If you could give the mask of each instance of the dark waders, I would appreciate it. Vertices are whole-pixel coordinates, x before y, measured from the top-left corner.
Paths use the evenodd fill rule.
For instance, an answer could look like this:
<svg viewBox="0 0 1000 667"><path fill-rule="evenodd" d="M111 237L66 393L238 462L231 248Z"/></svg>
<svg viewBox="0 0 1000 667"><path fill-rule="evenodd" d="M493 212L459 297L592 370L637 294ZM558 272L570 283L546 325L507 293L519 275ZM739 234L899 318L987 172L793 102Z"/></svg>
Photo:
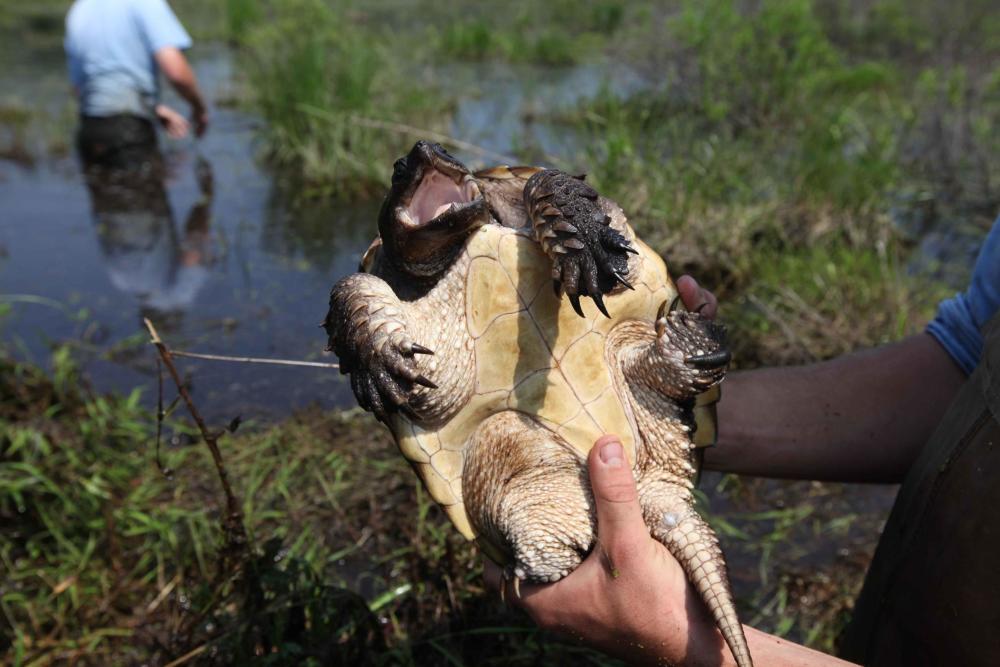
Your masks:
<svg viewBox="0 0 1000 667"><path fill-rule="evenodd" d="M891 512L841 648L842 657L876 667L933 665L948 666L1000 665L1000 313L985 326L983 356L975 372L968 378L905 480Z"/></svg>

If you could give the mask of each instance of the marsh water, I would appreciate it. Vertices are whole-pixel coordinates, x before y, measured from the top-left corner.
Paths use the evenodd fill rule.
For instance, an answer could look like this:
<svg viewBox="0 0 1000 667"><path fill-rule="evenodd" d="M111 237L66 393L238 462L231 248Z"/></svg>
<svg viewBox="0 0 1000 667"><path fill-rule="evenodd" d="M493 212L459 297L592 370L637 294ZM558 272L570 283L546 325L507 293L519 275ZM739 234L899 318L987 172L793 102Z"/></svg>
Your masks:
<svg viewBox="0 0 1000 667"><path fill-rule="evenodd" d="M212 107L212 125L201 141L160 139L167 175L153 199L142 193L127 193L111 203L87 184L72 149L72 112L60 54L24 56L5 77L4 90L16 91L19 102L48 117L69 119L46 130L49 136L26 136L28 157L0 162L0 290L11 311L0 320L0 333L24 358L45 365L54 343L69 343L97 391L143 388L147 401L154 400L155 362L145 340L142 317L149 317L172 346L182 350L243 356L336 361L324 355L325 337L320 327L331 285L354 268L375 233L379 202L308 201L259 159L259 119L229 103L238 81L232 53L222 44L195 47L190 58ZM442 80L468 91L454 112L453 134L501 156L516 139L529 135L535 144L555 151L561 138L551 127L527 123L531 98L570 103L581 96L594 94L602 81L613 80L622 92L637 84L625 71L611 77L594 65L563 69L523 67L450 68ZM345 408L353 403L348 383L333 369L260 366L190 360L182 364L204 409L214 417L275 418L312 403ZM462 156L474 161L483 154Z"/></svg>

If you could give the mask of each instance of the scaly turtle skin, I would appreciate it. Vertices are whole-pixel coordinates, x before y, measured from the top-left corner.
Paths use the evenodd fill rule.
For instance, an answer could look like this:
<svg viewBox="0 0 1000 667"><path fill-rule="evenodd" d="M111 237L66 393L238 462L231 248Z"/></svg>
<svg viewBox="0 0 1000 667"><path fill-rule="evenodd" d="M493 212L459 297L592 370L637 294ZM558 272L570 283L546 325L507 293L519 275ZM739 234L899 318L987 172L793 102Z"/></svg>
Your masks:
<svg viewBox="0 0 1000 667"><path fill-rule="evenodd" d="M437 145L420 142L395 165L391 187L379 217L380 236L362 260L361 272L347 276L333 287L325 327L360 404L389 426L401 450L458 529L520 581L555 581L571 572L595 545L595 519L585 460L593 442L605 432L620 435L635 476L649 532L675 555L708 607L741 667L752 664L730 591L724 563L715 535L694 509L695 439L714 438L714 413L697 405L722 379L730 356L721 343L721 327L675 307L677 292L660 257L635 237L620 208L579 179L557 171L526 167L503 167L472 173ZM579 297L590 296L595 308L584 308Z"/></svg>

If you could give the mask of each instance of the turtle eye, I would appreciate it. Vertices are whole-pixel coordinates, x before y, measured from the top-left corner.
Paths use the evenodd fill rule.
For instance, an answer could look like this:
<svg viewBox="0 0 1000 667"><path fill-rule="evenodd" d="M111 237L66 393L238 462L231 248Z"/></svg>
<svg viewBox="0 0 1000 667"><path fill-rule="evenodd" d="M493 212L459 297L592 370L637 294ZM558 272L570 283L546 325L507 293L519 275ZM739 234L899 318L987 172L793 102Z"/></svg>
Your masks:
<svg viewBox="0 0 1000 667"><path fill-rule="evenodd" d="M405 157L398 159L393 165L392 184L395 185L407 179L408 167L407 162Z"/></svg>

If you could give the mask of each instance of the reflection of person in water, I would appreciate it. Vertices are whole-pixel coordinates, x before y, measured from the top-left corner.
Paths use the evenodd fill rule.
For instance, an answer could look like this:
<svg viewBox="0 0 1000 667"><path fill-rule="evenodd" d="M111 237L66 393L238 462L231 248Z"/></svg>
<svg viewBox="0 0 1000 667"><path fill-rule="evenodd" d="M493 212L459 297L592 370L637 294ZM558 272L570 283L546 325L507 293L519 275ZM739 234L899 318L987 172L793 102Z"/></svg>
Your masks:
<svg viewBox="0 0 1000 667"><path fill-rule="evenodd" d="M161 72L188 105L195 135L201 137L208 124L207 112L197 81L182 51L191 46L191 39L165 0L76 0L67 15L65 45L71 81L80 106L78 148L91 198L98 237L112 283L122 291L135 295L143 309L160 312L179 312L190 304L207 277L209 212L213 181L207 161L199 160L198 173L202 197L191 210L182 237L178 239L166 193L164 162L158 148L154 122L160 124L172 139L188 136L189 121L159 101L159 76Z"/></svg>
<svg viewBox="0 0 1000 667"><path fill-rule="evenodd" d="M141 167L128 171L116 169L92 168L86 171L98 239L111 282L120 291L134 295L143 309L165 314L181 311L191 304L208 277L210 257L209 223L212 192L212 174L207 161L199 160L197 168L201 196L191 209L181 236L175 227L164 185L162 160L157 159Z"/></svg>

